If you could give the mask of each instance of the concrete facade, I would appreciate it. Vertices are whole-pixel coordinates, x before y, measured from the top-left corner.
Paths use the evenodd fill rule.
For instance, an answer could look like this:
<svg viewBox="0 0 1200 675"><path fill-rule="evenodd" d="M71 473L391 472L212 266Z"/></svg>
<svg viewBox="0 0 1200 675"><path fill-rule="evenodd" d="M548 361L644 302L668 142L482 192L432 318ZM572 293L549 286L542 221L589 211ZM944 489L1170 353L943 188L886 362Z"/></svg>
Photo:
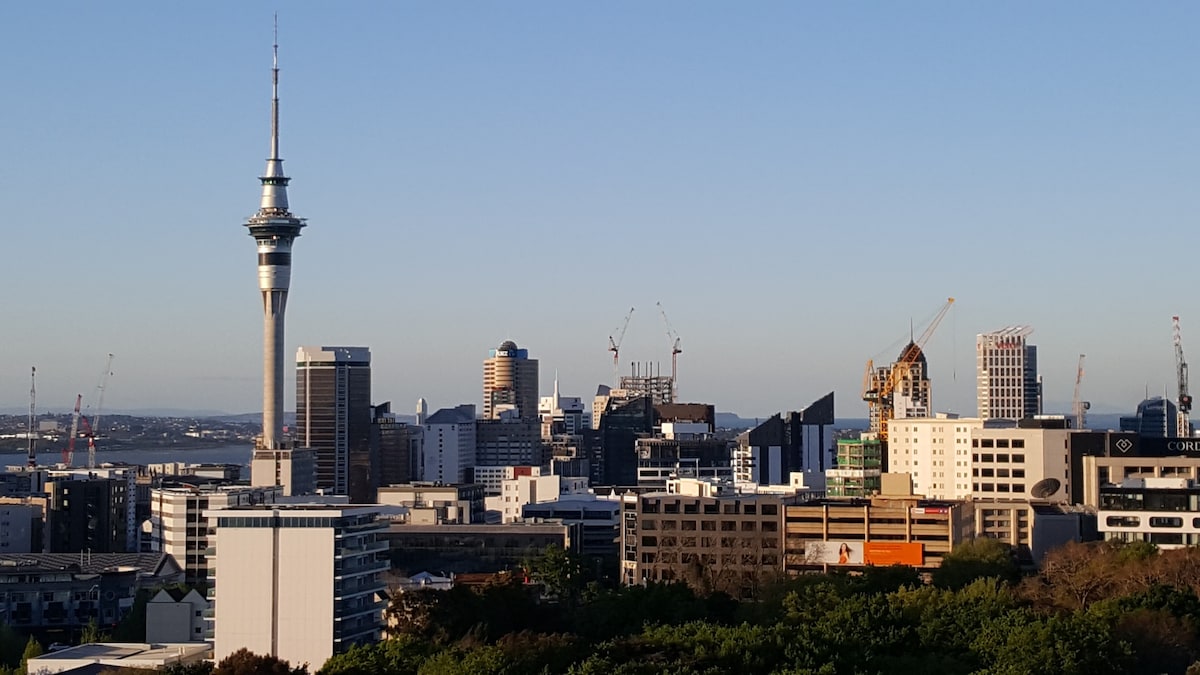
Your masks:
<svg viewBox="0 0 1200 675"><path fill-rule="evenodd" d="M308 663L311 670L319 669L331 655L347 650L351 645L375 642L380 637L382 604L378 596L384 589L382 574L387 568L386 544L376 537L387 527L378 520L378 511L368 507L334 508L298 505L291 507L238 508L206 511L207 518L216 522L214 587L211 595L214 605L214 660L219 661L240 648L286 660L295 665Z"/></svg>

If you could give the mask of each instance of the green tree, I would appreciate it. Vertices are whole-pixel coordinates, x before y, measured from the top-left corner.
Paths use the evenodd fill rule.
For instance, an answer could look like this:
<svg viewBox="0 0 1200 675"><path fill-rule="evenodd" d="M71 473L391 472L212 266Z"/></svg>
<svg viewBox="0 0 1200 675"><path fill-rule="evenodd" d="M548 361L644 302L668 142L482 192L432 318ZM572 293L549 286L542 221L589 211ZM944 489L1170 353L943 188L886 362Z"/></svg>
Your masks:
<svg viewBox="0 0 1200 675"><path fill-rule="evenodd" d="M232 653L220 662L212 671L212 675L308 675L307 666L303 665L292 667L288 661L272 656L254 654L247 649L243 648Z"/></svg>
<svg viewBox="0 0 1200 675"><path fill-rule="evenodd" d="M429 641L410 635L401 635L372 645L355 646L346 652L332 656L318 671L318 675L415 675L420 667L430 656L438 651L438 647Z"/></svg>
<svg viewBox="0 0 1200 675"><path fill-rule="evenodd" d="M81 644L88 644L106 642L110 640L110 636L101 630L95 618L92 618L85 627L81 630L80 641Z"/></svg>
<svg viewBox="0 0 1200 675"><path fill-rule="evenodd" d="M28 640L21 658L19 672L23 674L28 672L28 661L42 655L44 651L40 643L31 635Z"/></svg>
<svg viewBox="0 0 1200 675"><path fill-rule="evenodd" d="M1016 583L1020 577L1020 571L1013 559L1010 547L994 539L986 538L977 538L962 542L943 558L941 565L933 571L932 581L935 586L956 590L964 587L981 578L995 577L1009 583Z"/></svg>
<svg viewBox="0 0 1200 675"><path fill-rule="evenodd" d="M582 558L576 553L552 544L544 549L537 555L525 560L524 566L532 580L543 585L547 594L561 602L569 608L576 606L588 580L585 575L585 569Z"/></svg>

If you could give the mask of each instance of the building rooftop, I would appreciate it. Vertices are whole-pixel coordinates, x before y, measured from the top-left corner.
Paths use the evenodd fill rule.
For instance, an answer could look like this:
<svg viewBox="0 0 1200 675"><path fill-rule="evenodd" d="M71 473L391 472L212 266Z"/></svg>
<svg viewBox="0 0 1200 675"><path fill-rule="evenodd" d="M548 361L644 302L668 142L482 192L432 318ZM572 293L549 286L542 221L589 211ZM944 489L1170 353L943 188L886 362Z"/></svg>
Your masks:
<svg viewBox="0 0 1200 675"><path fill-rule="evenodd" d="M135 570L140 573L156 575L160 574L167 565L175 566L175 562L169 554L163 553L14 553L0 555L0 575L17 573L26 574L30 572L64 571L81 574L94 574L124 570Z"/></svg>
<svg viewBox="0 0 1200 675"><path fill-rule="evenodd" d="M154 668L177 663L187 663L198 661L211 655L213 645L203 642L181 643L90 643L48 653L30 660L29 672L89 672L81 669L91 664L100 664L110 671L112 667Z"/></svg>

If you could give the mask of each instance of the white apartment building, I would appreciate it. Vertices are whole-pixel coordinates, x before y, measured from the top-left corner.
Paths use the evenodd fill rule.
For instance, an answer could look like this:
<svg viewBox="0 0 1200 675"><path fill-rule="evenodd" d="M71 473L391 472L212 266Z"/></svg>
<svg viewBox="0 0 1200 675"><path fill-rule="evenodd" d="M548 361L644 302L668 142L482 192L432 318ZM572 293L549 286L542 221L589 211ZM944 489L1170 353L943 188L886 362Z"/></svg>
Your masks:
<svg viewBox="0 0 1200 675"><path fill-rule="evenodd" d="M894 420L889 433L887 471L894 473L907 473L912 475L914 492L935 499L1039 499L1057 502L1069 502L1069 428L995 428L987 426L981 418L932 417ZM1033 487L1041 483L1043 490L1053 485L1049 478L1058 484L1050 491L1033 494Z"/></svg>
<svg viewBox="0 0 1200 675"><path fill-rule="evenodd" d="M207 583L210 569L207 551L210 546L210 524L206 511L242 506L276 503L283 494L283 488L278 486L261 487L204 485L199 486L156 488L151 490L151 517L142 525L148 551L169 553L184 570L186 583L193 586Z"/></svg>
<svg viewBox="0 0 1200 675"><path fill-rule="evenodd" d="M467 470L475 465L476 441L475 405L466 404L451 408L442 409L430 415L423 426L422 452L424 472L422 480L449 483L462 483L466 481Z"/></svg>
<svg viewBox="0 0 1200 675"><path fill-rule="evenodd" d="M206 511L205 516L215 523L215 560L210 597L214 605L214 660L218 662L240 648L290 661L293 666L307 663L314 673L331 655L346 651L351 645L377 642L381 628L383 573L388 568L387 543L377 536L388 527L378 519L379 511L371 507L332 508L318 505L273 506Z"/></svg>
<svg viewBox="0 0 1200 675"><path fill-rule="evenodd" d="M572 477L544 474L538 467L521 467L533 469L528 474L515 476L502 481L501 492L499 499L502 523L511 523L521 520L524 506L554 501L565 497L589 494L587 477Z"/></svg>

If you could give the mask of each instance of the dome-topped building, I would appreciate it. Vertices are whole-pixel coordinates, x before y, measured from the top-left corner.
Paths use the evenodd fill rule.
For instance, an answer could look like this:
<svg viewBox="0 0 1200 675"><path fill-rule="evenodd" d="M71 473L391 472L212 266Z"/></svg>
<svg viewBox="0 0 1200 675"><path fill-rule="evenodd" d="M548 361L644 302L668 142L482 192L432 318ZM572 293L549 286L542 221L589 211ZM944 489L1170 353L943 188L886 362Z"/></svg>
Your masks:
<svg viewBox="0 0 1200 675"><path fill-rule="evenodd" d="M524 419L536 419L538 414L539 383L538 378L538 360L528 358L528 350L519 348L513 340L504 340L498 348L490 351L489 356L484 362L483 383L483 420L499 419L506 413Z"/></svg>

